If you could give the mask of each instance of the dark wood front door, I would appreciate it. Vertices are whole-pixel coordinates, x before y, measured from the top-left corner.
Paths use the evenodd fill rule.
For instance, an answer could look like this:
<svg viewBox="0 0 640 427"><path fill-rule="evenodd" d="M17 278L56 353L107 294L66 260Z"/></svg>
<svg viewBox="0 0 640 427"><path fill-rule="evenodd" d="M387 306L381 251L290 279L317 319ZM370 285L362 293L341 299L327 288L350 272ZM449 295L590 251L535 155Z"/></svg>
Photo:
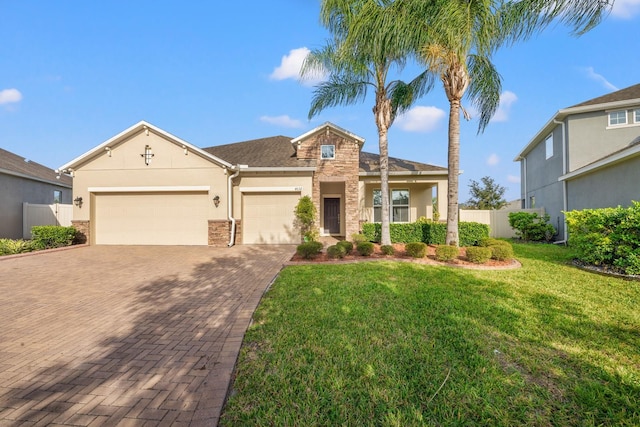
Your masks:
<svg viewBox="0 0 640 427"><path fill-rule="evenodd" d="M340 234L340 198L324 198L324 232L331 234Z"/></svg>

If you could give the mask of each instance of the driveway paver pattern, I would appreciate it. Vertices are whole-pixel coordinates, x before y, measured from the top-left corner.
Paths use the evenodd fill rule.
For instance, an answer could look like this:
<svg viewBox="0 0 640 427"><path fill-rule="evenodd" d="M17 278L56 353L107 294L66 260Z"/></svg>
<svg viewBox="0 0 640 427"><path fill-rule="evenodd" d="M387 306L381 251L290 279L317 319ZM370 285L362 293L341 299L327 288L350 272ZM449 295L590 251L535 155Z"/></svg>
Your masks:
<svg viewBox="0 0 640 427"><path fill-rule="evenodd" d="M90 246L11 259L0 259L0 426L48 426L63 425L96 426L128 426L167 425L216 426L218 421L245 331L264 291L296 249L292 246L235 246L231 248L139 246Z"/></svg>

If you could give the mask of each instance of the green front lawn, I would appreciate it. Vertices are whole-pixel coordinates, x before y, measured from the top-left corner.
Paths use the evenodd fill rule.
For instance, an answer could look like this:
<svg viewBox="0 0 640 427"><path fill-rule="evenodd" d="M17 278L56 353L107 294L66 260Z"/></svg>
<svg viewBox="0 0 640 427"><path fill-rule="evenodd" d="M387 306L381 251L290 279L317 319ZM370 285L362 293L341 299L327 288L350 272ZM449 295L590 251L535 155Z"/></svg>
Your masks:
<svg viewBox="0 0 640 427"><path fill-rule="evenodd" d="M601 276L579 270L567 264L572 255L568 249L547 245L515 245L514 249L524 268L507 271L475 271L397 262L296 266L286 268L261 302L241 350L234 389L221 418L222 426L251 425L360 425L401 426L424 425L640 425L640 283Z"/></svg>

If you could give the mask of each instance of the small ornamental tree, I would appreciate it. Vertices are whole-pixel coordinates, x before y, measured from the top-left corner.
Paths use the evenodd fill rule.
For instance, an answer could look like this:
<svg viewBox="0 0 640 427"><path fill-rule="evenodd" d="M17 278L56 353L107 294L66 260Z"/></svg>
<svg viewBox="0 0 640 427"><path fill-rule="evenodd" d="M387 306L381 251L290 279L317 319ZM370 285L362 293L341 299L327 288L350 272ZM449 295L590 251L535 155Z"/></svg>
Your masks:
<svg viewBox="0 0 640 427"><path fill-rule="evenodd" d="M307 195L300 198L295 208L296 224L300 229L304 243L318 240L319 236L319 232L315 226L317 210L310 196Z"/></svg>
<svg viewBox="0 0 640 427"><path fill-rule="evenodd" d="M465 207L469 209L477 209L482 210L499 209L505 206L507 202L504 198L504 195L506 188L496 183L493 179L487 176L481 178L481 184L473 179L469 185L471 198L465 203Z"/></svg>

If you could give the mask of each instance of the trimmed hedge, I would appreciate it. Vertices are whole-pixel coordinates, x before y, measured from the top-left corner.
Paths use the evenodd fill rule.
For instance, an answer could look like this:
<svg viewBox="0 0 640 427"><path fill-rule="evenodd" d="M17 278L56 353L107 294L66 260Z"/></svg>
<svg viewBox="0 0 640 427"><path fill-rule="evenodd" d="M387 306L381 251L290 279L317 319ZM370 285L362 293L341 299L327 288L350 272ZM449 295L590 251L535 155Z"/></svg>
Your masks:
<svg viewBox="0 0 640 427"><path fill-rule="evenodd" d="M436 260L443 262L451 261L457 258L459 254L459 248L455 246L447 245L441 245L436 247L435 256Z"/></svg>
<svg viewBox="0 0 640 427"><path fill-rule="evenodd" d="M513 247L505 241L504 244L496 244L487 247L491 250L491 258L499 261L503 261L513 259L514 255Z"/></svg>
<svg viewBox="0 0 640 427"><path fill-rule="evenodd" d="M338 246L342 247L344 250L346 255L350 254L353 250L354 244L346 240L342 240L335 244Z"/></svg>
<svg viewBox="0 0 640 427"><path fill-rule="evenodd" d="M63 247L72 245L73 242L76 236L76 229L72 226L65 227L63 226L57 226L48 225L44 226L34 226L31 228L32 236L32 243L36 249L47 249Z"/></svg>
<svg viewBox="0 0 640 427"><path fill-rule="evenodd" d="M375 248L373 243L369 242L361 242L357 244L356 249L359 254L363 256L369 256L373 254Z"/></svg>
<svg viewBox="0 0 640 427"><path fill-rule="evenodd" d="M629 275L635 275L640 274L640 202L633 202L629 208L618 207L614 208L593 209L565 212L569 234L569 245L576 249L578 259L588 264L599 265L606 265L617 268Z"/></svg>
<svg viewBox="0 0 640 427"><path fill-rule="evenodd" d="M400 243L423 242L429 244L440 245L445 244L446 238L446 223L434 222L417 222L415 223L390 223L390 229L391 241L394 243ZM459 222L459 242L460 246L470 246L475 245L482 240L489 237L489 225L472 222ZM381 242L381 223L364 223L362 226L363 233L369 241L376 242Z"/></svg>
<svg viewBox="0 0 640 427"><path fill-rule="evenodd" d="M327 248L327 254L329 258L334 259L339 259L343 258L346 254L345 247L341 245L332 245Z"/></svg>
<svg viewBox="0 0 640 427"><path fill-rule="evenodd" d="M412 242L405 245L405 252L409 255L414 258L423 258L426 256L427 246L424 242Z"/></svg>
<svg viewBox="0 0 640 427"><path fill-rule="evenodd" d="M394 255L395 253L395 248L391 245L382 245L380 249L381 249L381 252L385 255Z"/></svg>
<svg viewBox="0 0 640 427"><path fill-rule="evenodd" d="M477 246L466 247L466 256L468 260L474 263L478 264L482 264L486 262L491 258L492 252L491 248L487 247Z"/></svg>
<svg viewBox="0 0 640 427"><path fill-rule="evenodd" d="M305 259L312 259L320 253L323 247L323 243L316 241L311 241L298 245L296 250L297 254Z"/></svg>

